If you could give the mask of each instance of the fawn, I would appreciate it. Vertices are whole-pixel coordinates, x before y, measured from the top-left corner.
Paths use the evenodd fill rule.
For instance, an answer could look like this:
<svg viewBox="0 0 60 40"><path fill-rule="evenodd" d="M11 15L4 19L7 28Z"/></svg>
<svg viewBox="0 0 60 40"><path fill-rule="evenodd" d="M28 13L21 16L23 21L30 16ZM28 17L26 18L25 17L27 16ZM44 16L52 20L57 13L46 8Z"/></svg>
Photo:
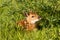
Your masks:
<svg viewBox="0 0 60 40"><path fill-rule="evenodd" d="M34 24L42 18L36 14L38 13L30 11L29 13L25 13L26 18L17 22L18 25L22 26L22 28L25 28L27 30L32 30L36 28L36 24Z"/></svg>

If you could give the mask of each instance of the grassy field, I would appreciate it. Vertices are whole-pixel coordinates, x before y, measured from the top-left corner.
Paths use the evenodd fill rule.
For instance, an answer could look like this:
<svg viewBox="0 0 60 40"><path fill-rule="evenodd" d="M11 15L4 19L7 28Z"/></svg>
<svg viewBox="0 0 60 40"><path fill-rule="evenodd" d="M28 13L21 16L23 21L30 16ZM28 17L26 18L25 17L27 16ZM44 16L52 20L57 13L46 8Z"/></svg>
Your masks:
<svg viewBox="0 0 60 40"><path fill-rule="evenodd" d="M0 40L60 40L60 0L0 0ZM35 30L37 31L33 30L35 31L29 31L21 30L21 28L15 23L19 20L24 19L25 16L23 14L24 11L29 12L31 10L32 10L36 12L38 13L36 14L39 14L42 18L43 19L39 21L39 24L40 30Z"/></svg>

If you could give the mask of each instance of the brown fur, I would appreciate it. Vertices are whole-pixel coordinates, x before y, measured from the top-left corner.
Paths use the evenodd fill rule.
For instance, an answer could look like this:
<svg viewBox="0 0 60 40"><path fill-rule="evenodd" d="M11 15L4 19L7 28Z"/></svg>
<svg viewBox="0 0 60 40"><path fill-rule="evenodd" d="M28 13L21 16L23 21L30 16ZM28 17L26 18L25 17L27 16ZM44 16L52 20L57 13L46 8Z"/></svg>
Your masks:
<svg viewBox="0 0 60 40"><path fill-rule="evenodd" d="M32 29L36 28L36 24L31 21L33 21L37 19L40 19L40 17L35 13L31 11L31 13L30 11L28 15L26 12L25 16L26 14L26 19L21 20L16 23L24 28L26 28L26 30L34 30Z"/></svg>

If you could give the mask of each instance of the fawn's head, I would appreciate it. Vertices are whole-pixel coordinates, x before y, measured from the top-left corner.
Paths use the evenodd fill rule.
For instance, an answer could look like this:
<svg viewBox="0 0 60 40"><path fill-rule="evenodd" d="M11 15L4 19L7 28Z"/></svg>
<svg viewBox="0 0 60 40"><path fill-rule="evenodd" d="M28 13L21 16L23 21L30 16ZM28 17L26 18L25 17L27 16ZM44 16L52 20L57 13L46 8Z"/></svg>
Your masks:
<svg viewBox="0 0 60 40"><path fill-rule="evenodd" d="M37 14L37 13L30 11L29 13L25 13L26 18L27 22L33 24L41 19L42 18L38 15Z"/></svg>

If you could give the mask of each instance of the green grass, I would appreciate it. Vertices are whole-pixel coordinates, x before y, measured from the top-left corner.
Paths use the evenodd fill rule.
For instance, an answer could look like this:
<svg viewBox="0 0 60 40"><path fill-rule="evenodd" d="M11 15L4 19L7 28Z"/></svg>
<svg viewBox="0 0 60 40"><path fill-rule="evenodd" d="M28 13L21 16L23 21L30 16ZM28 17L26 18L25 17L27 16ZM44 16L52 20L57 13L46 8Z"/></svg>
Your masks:
<svg viewBox="0 0 60 40"><path fill-rule="evenodd" d="M0 0L0 40L60 40L60 0ZM43 19L39 21L40 30L35 30L37 31L33 30L35 31L29 31L21 30L21 28L15 23L19 20L24 19L25 16L23 14L24 11L30 12L28 11L32 10L36 12L38 13L36 14L39 14L42 18Z"/></svg>

